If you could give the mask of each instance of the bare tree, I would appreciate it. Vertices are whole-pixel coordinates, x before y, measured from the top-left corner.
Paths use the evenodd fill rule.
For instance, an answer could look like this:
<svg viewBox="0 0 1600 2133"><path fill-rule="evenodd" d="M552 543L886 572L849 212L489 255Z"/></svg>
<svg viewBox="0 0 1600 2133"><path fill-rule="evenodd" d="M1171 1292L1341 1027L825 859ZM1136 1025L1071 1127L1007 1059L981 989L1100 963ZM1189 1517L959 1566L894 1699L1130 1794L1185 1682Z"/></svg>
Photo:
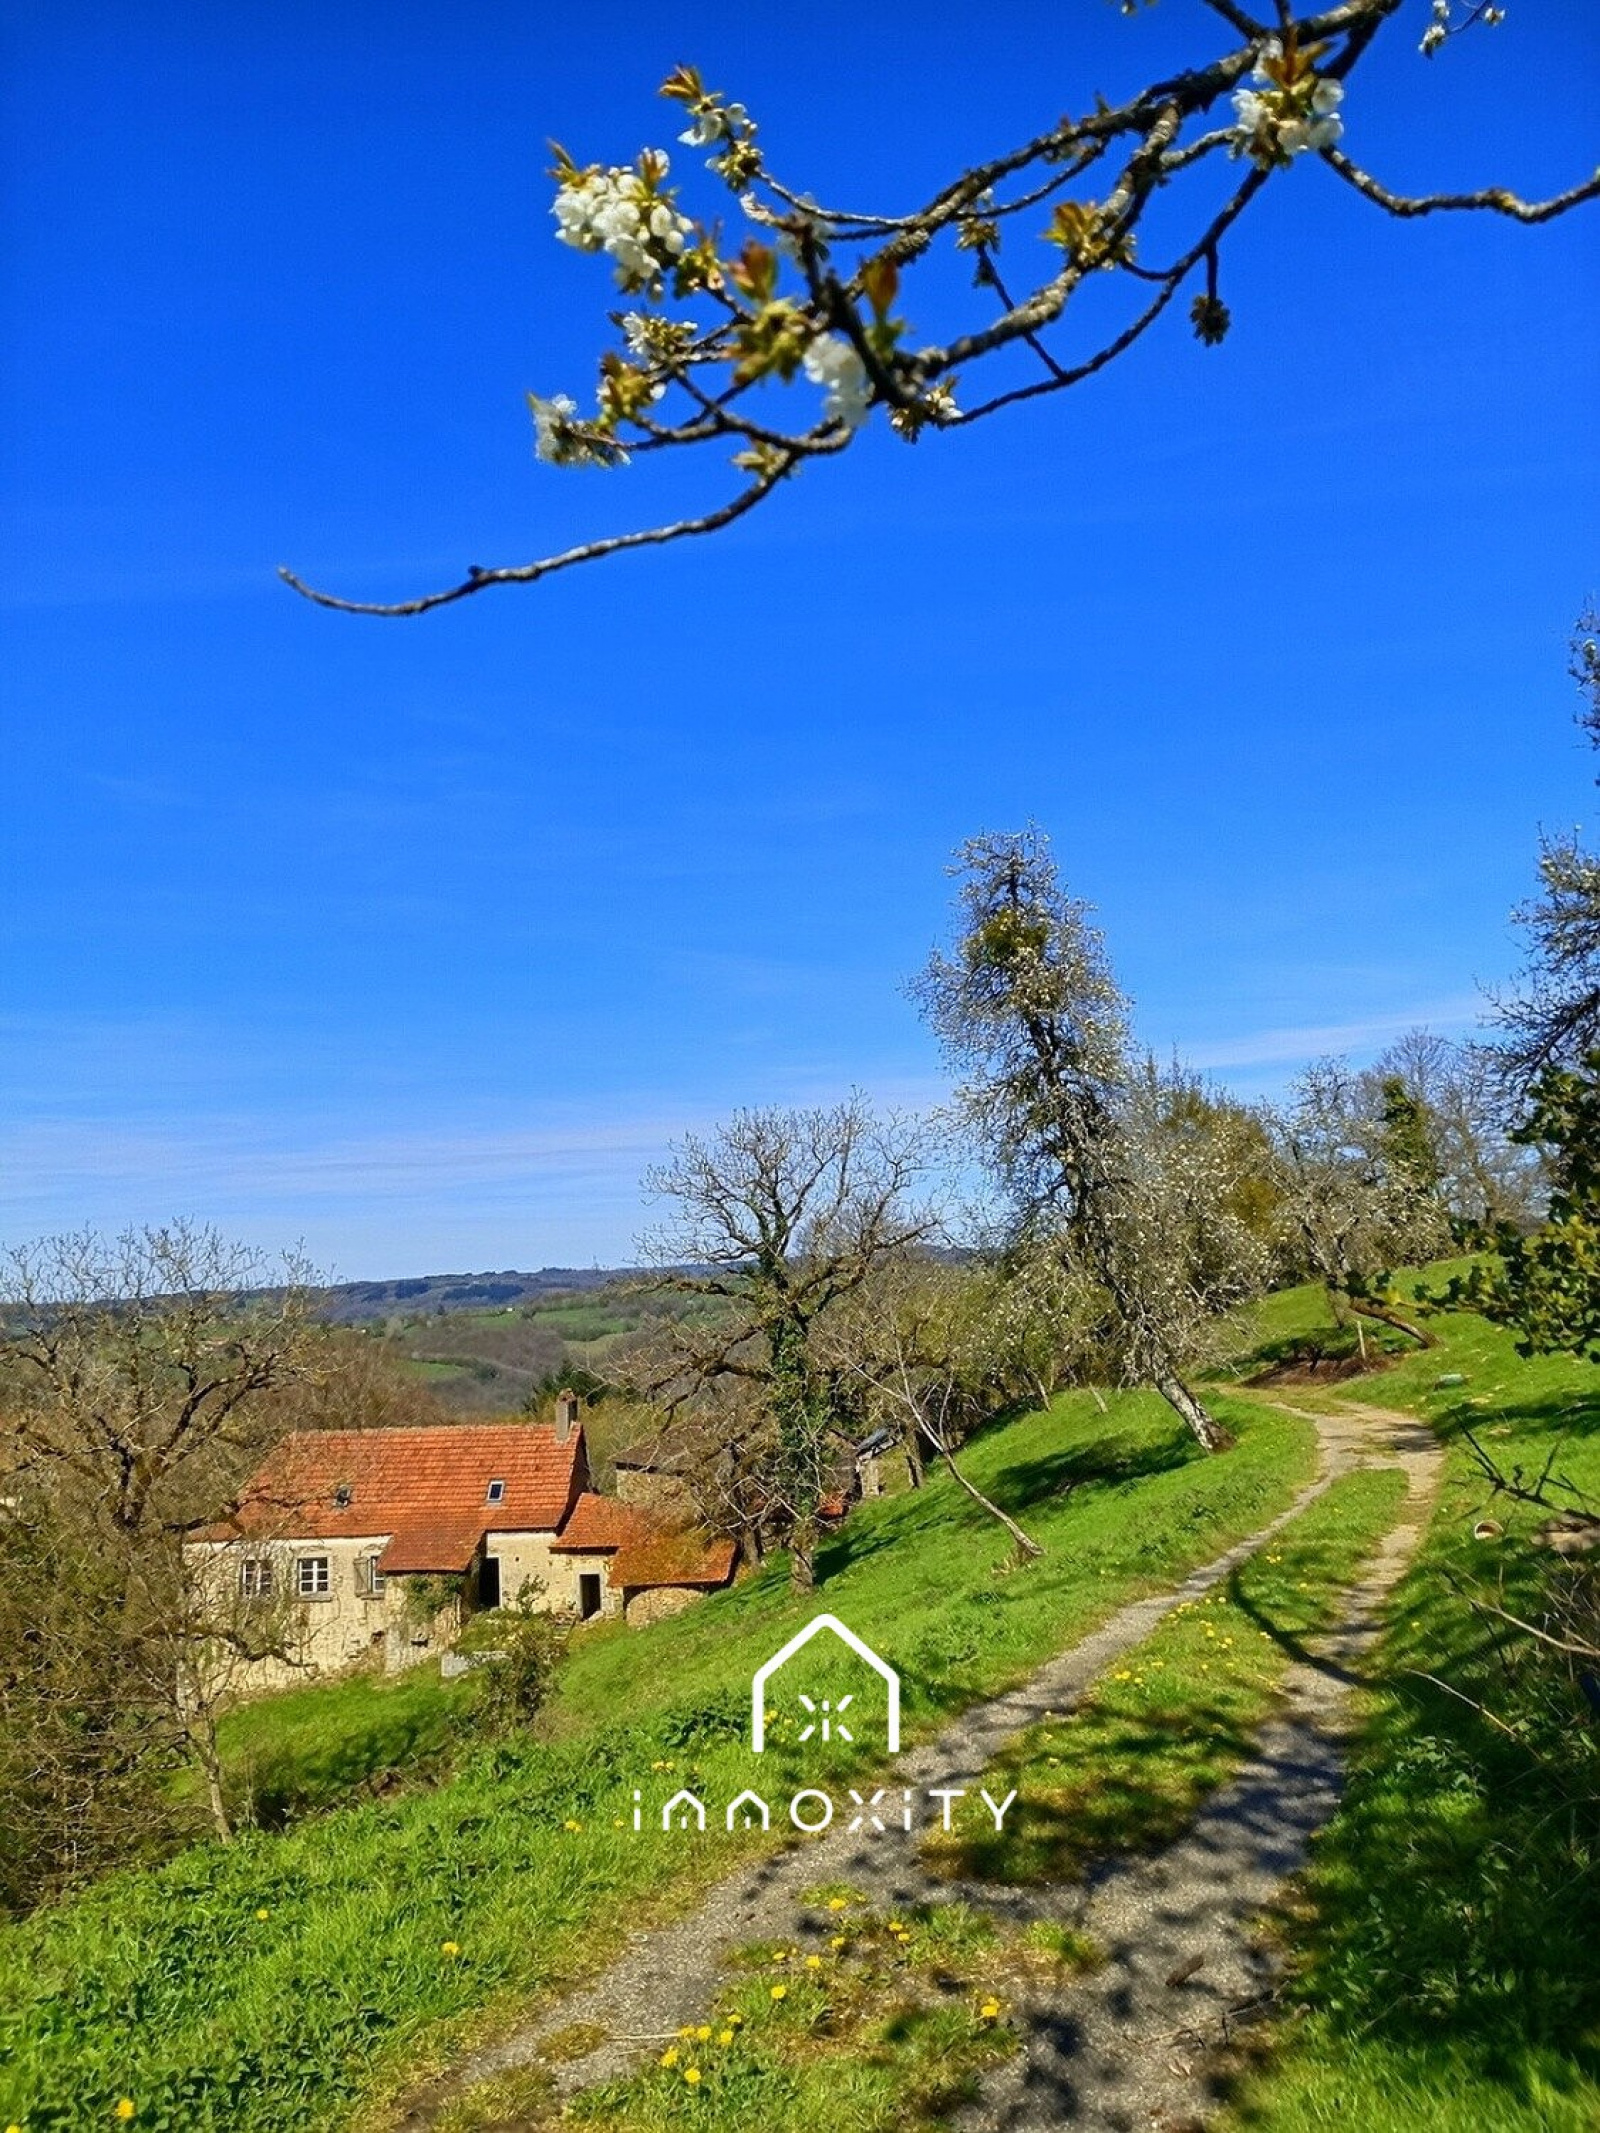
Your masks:
<svg viewBox="0 0 1600 2133"><path fill-rule="evenodd" d="M0 1280L8 1291L0 1364L18 1392L12 1419L22 1462L56 1475L112 1531L137 1536L185 1534L213 1518L275 1432L259 1401L297 1374L312 1344L310 1268L296 1258L275 1267L211 1229L182 1222L127 1232L112 1242L87 1231L12 1251L0 1265Z"/></svg>
<svg viewBox="0 0 1600 2133"><path fill-rule="evenodd" d="M1385 1142L1383 1118L1374 1112L1374 1086L1340 1058L1314 1062L1294 1084L1289 1105L1275 1118L1285 1270L1322 1281L1337 1317L1347 1312L1393 1326L1425 1348L1436 1343L1433 1333L1402 1313L1388 1283L1394 1267L1435 1257L1451 1243L1448 1211L1433 1181L1420 1175Z"/></svg>
<svg viewBox="0 0 1600 2133"><path fill-rule="evenodd" d="M1130 1048L1127 1008L1086 907L1063 889L1045 838L1034 830L974 838L959 851L961 931L951 955L936 952L914 990L962 1080L956 1108L1011 1210L1014 1242L1057 1255L1074 1294L1089 1298L1073 1337L1106 1357L1117 1382L1156 1388L1208 1450L1221 1449L1226 1436L1185 1379L1209 1355L1231 1312L1261 1289L1266 1255L1237 1201L1236 1149L1194 1099L1192 1080L1138 1061Z"/></svg>
<svg viewBox="0 0 1600 2133"><path fill-rule="evenodd" d="M14 1251L6 1262L0 1370L9 1409L10 1459L21 1494L66 1542L61 1559L82 1577L51 1597L51 1606L76 1608L114 1652L128 1704L146 1715L145 1751L158 1756L180 1748L199 1763L220 1837L230 1834L216 1753L215 1720L238 1660L289 1652L280 1611L215 1571L185 1543L226 1508L283 1424L268 1398L287 1387L314 1348L309 1271L296 1259L274 1266L208 1228L181 1223L128 1232L112 1242L84 1232Z"/></svg>
<svg viewBox="0 0 1600 2133"><path fill-rule="evenodd" d="M1537 1151L1512 1139L1507 1129L1504 1078L1495 1048L1476 1041L1456 1041L1421 1028L1406 1032L1360 1076L1362 1107L1375 1117L1382 1113L1384 1083L1396 1080L1424 1115L1439 1194L1464 1240L1490 1236L1505 1227L1524 1232L1539 1218L1544 1182Z"/></svg>
<svg viewBox="0 0 1600 2133"><path fill-rule="evenodd" d="M931 1235L935 1218L911 1198L929 1168L926 1140L914 1121L875 1118L859 1097L827 1109L741 1111L710 1137L688 1136L646 1180L648 1190L673 1206L668 1222L642 1242L645 1260L665 1268L661 1285L707 1302L706 1314L678 1318L664 1331L668 1349L648 1389L671 1411L702 1418L728 1385L743 1389L742 1416L758 1425L744 1440L745 1467L753 1441L768 1502L763 1523L787 1537L795 1589L811 1590L828 1440L848 1408L848 1397L818 1348L817 1329L822 1316L866 1282L878 1265Z"/></svg>
<svg viewBox="0 0 1600 2133"><path fill-rule="evenodd" d="M646 148L629 168L578 163L558 149L554 211L560 241L605 258L631 309L613 314L618 340L600 355L597 408L587 415L566 395L529 396L539 457L556 465L616 468L636 454L668 452L732 461L744 484L723 501L671 522L584 542L524 564L474 567L445 589L387 604L344 599L282 571L291 587L326 606L371 614L414 615L502 584L527 584L590 560L717 531L764 503L798 468L845 452L878 407L902 440L968 427L1023 402L1073 389L1124 355L1190 290L1189 323L1203 347L1223 341L1231 318L1221 293L1222 250L1235 225L1281 173L1306 156L1391 218L1478 211L1541 224L1600 194L1600 174L1546 200L1526 202L1503 188L1399 195L1339 148L1346 90L1374 47L1411 14L1406 0L1350 0L1300 13L1283 0L1263 19L1237 0L1200 0L1194 12L1221 49L1132 94L1052 122L1036 135L954 174L919 207L890 213L825 206L772 169L749 112L682 66L661 87L689 123L681 136L737 202L744 240L686 212L663 149ZM946 339L918 345L898 308L910 269L952 250L970 260L975 296ZM1431 57L1459 31L1499 20L1480 0L1432 0L1420 50ZM1153 259L1138 248L1147 211L1159 197L1173 222L1181 199L1192 200L1184 235L1163 237ZM1071 337L1086 288L1109 284L1123 296L1114 322ZM799 415L773 412L773 384L821 394ZM1025 261L1041 236L1055 252L1050 270L1036 278ZM1104 301L1088 300L1089 320L1105 317Z"/></svg>
<svg viewBox="0 0 1600 2133"><path fill-rule="evenodd" d="M991 1276L908 1252L888 1261L822 1324L822 1339L835 1369L862 1386L868 1418L896 1429L913 1476L919 1479L925 1450L941 1458L958 1487L1009 1534L1021 1559L1041 1557L1044 1548L978 1486L957 1462L956 1451L969 1430L1003 1403L990 1310L997 1287Z"/></svg>

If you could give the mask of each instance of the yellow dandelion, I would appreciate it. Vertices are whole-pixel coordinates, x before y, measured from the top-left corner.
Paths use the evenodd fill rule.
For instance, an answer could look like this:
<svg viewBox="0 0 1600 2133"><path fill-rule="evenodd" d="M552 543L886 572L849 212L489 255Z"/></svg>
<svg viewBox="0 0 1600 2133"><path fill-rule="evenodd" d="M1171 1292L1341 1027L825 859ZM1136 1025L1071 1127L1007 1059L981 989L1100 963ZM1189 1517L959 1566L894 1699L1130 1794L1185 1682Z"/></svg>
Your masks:
<svg viewBox="0 0 1600 2133"><path fill-rule="evenodd" d="M701 2071L697 2066L691 2065L684 2070L684 2081L692 2086L699 2084L702 2078Z"/></svg>
<svg viewBox="0 0 1600 2133"><path fill-rule="evenodd" d="M718 2033L717 2041L719 2045L726 2046L731 2044L734 2040L734 2031L730 2028L725 2028Z"/></svg>
<svg viewBox="0 0 1600 2133"><path fill-rule="evenodd" d="M114 2111L114 2117L121 2121L130 2121L136 2114L136 2105L131 2098L124 2097L118 2101Z"/></svg>
<svg viewBox="0 0 1600 2133"><path fill-rule="evenodd" d="M1001 2011L1000 2004L992 1997L985 2000L980 2009L980 2014L983 2019L992 2020L998 2017Z"/></svg>
<svg viewBox="0 0 1600 2133"><path fill-rule="evenodd" d="M461 1952L461 1947L459 1943L453 1940L447 1940L441 1943L441 1953L448 1958L458 1957Z"/></svg>
<svg viewBox="0 0 1600 2133"><path fill-rule="evenodd" d="M653 1772L658 1772L667 1767L664 1761L658 1759L651 1764L651 1768Z"/></svg>
<svg viewBox="0 0 1600 2133"><path fill-rule="evenodd" d="M258 1922L265 1922L270 1916L270 1910L266 1907L258 1907L255 1913L255 1917Z"/></svg>
<svg viewBox="0 0 1600 2133"><path fill-rule="evenodd" d="M787 1995L788 1986L780 1984L770 1988L770 1997L774 2002L783 2000Z"/></svg>
<svg viewBox="0 0 1600 2133"><path fill-rule="evenodd" d="M1120 1670L1113 1675L1113 1679L1117 1681L1127 1681L1131 1678L1131 1670Z"/></svg>
<svg viewBox="0 0 1600 2133"><path fill-rule="evenodd" d="M693 2025L684 2025L677 2033L680 2039L691 2041L695 2038L695 2029Z"/></svg>
<svg viewBox="0 0 1600 2133"><path fill-rule="evenodd" d="M848 1898L837 1896L829 1900L828 1907L831 1911L838 1912L848 1907Z"/></svg>
<svg viewBox="0 0 1600 2133"><path fill-rule="evenodd" d="M735 2011L728 2014L726 2018L729 2024L734 2027L741 2026L745 2019L742 2013Z"/></svg>
<svg viewBox="0 0 1600 2133"><path fill-rule="evenodd" d="M846 1936L840 1935L832 1937L830 1945L835 1951L844 1948L847 1944Z"/></svg>
<svg viewBox="0 0 1600 2133"><path fill-rule="evenodd" d="M23 2133L22 2127L14 2122L7 2126L4 2133Z"/></svg>
<svg viewBox="0 0 1600 2133"><path fill-rule="evenodd" d="M822 1958L818 1955L814 1954L806 1958L806 1967L812 1969L819 1969L822 1965Z"/></svg>
<svg viewBox="0 0 1600 2133"><path fill-rule="evenodd" d="M709 2041L712 2033L710 2025L699 2025L694 2032L695 2038L700 2042Z"/></svg>
<svg viewBox="0 0 1600 2133"><path fill-rule="evenodd" d="M787 1951L776 1951L773 1956L772 1960L778 1964L786 1963L789 1959L789 1955Z"/></svg>
<svg viewBox="0 0 1600 2133"><path fill-rule="evenodd" d="M576 1833L581 1832L583 1826L580 1821L569 1818L562 1825L567 1832Z"/></svg>
<svg viewBox="0 0 1600 2133"><path fill-rule="evenodd" d="M624 1823L622 1817L614 1818L614 1827L620 1829L624 1827Z"/></svg>
<svg viewBox="0 0 1600 2133"><path fill-rule="evenodd" d="M677 2064L679 2057L679 2052L676 2045L670 2045L660 2057L659 2064L664 2068L671 2068Z"/></svg>
<svg viewBox="0 0 1600 2133"><path fill-rule="evenodd" d="M902 1922L898 1920L891 1920L889 1923L889 1930L893 1933L899 1933L905 1930Z"/></svg>

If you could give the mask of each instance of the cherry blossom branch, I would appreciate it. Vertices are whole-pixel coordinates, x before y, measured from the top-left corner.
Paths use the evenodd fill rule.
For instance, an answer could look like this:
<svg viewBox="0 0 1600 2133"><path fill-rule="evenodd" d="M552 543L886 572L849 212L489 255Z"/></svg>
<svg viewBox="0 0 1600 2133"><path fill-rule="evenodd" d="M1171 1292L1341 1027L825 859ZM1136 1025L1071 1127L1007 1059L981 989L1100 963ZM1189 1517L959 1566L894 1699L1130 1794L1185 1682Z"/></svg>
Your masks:
<svg viewBox="0 0 1600 2133"><path fill-rule="evenodd" d="M470 570L459 584L404 602L360 601L321 591L285 567L283 582L314 603L346 613L416 615L501 584L528 584L578 564L716 531L745 516L806 460L839 456L880 406L901 439L970 423L1092 378L1143 338L1202 262L1206 281L1188 312L1198 340L1214 347L1230 328L1219 285L1222 240L1271 178L1303 156L1317 158L1374 205L1397 218L1475 209L1540 224L1600 197L1600 172L1548 200L1529 203L1503 189L1410 197L1394 194L1337 147L1348 78L1407 0L1347 0L1296 19L1292 0L1274 0L1275 31L1234 0L1200 2L1243 41L1236 49L1050 129L957 175L910 215L826 208L768 170L750 115L681 66L661 88L691 121L679 139L708 152L708 169L735 193L750 233L738 253L682 210L663 150L644 149L631 167L580 166L558 148L554 210L561 242L609 257L617 284L640 308L610 315L623 344L601 352L597 412L584 416L570 398L529 396L538 458L560 466L624 466L633 453L725 443L750 483L728 502L693 517L593 540L522 565ZM942 239L975 256L975 285L994 292L1002 311L941 345L912 346L897 307L904 278ZM1135 256L1140 222L1155 193L1222 150L1250 164L1242 181L1171 265L1147 265ZM1153 291L1129 320L1085 356L1053 345L1081 287L1102 272ZM1050 219L1033 233L1059 249L1059 268L1018 298L998 263L1003 233L1043 209ZM1044 372L959 406L959 373L1010 353L1030 356ZM1422 53L1502 15L1488 0L1432 0ZM821 409L792 428L750 413L754 388L791 388L802 382L822 393ZM1084 198L1083 179L1115 150L1125 159L1102 199ZM718 314L708 329L666 307L698 298ZM852 246L853 272L838 272L829 255ZM1222 100L1232 99L1230 122L1210 120Z"/></svg>

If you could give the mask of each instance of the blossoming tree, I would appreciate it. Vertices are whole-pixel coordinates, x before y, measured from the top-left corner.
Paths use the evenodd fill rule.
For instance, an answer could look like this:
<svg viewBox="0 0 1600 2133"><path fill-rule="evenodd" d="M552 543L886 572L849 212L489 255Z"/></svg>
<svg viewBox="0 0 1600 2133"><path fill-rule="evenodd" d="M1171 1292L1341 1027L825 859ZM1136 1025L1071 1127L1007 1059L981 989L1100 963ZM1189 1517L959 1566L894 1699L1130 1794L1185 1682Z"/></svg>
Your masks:
<svg viewBox="0 0 1600 2133"><path fill-rule="evenodd" d="M1340 147L1348 87L1378 38L1426 8L1420 51L1432 58L1458 33L1498 25L1503 11L1480 0L1351 0L1297 14L1293 0L1252 0L1270 20L1236 0L1184 0L1214 18L1227 42L1214 58L1073 117L954 176L911 213L860 212L822 204L771 168L750 113L683 65L660 88L688 121L678 136L736 199L743 227L731 237L692 212L665 150L645 148L630 166L583 164L557 149L554 212L560 242L606 260L628 308L612 314L618 339L599 355L597 401L587 412L568 394L528 395L539 458L560 467L618 468L638 453L694 451L732 465L740 480L732 494L691 516L582 543L525 563L468 570L456 584L391 604L348 600L282 571L292 588L325 606L366 614L415 615L502 584L527 583L601 557L717 531L757 508L805 464L845 453L878 410L900 439L963 429L1017 404L1075 387L1124 355L1189 291L1188 318L1201 344L1219 344L1230 324L1220 285L1224 240L1279 173L1311 156L1380 211L1401 218L1477 210L1540 224L1600 195L1600 171L1547 200L1526 201L1503 189L1399 195ZM972 316L943 343L915 346L901 304L911 271L950 248L972 261ZM1187 233L1152 261L1141 249L1141 226L1153 201L1179 187L1196 202ZM1080 291L1105 277L1124 293L1121 321L1086 342L1071 339ZM1011 264L1013 239L1045 239L1053 256L1042 274Z"/></svg>

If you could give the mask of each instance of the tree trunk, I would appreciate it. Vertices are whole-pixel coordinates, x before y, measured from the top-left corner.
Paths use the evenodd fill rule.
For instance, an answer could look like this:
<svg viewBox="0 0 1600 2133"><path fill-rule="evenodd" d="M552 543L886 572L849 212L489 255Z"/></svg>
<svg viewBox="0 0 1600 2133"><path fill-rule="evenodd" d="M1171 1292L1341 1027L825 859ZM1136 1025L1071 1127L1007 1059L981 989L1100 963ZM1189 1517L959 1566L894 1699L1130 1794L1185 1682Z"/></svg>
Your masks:
<svg viewBox="0 0 1600 2133"><path fill-rule="evenodd" d="M1087 1388L1095 1402L1098 1412L1102 1415L1108 1414L1108 1405L1098 1386L1091 1383Z"/></svg>
<svg viewBox="0 0 1600 2133"><path fill-rule="evenodd" d="M790 1540L790 1579L791 1591L797 1594L809 1594L815 1590L815 1573L814 1558L817 1536L815 1522L811 1517L796 1522Z"/></svg>
<svg viewBox="0 0 1600 2133"><path fill-rule="evenodd" d="M217 1747L215 1726L209 1711L190 1730L190 1739L204 1776L208 1802L217 1839L224 1844L231 1843L233 1834L223 1791L221 1765Z"/></svg>
<svg viewBox="0 0 1600 2133"><path fill-rule="evenodd" d="M1352 1296L1347 1299L1353 1312L1391 1326L1417 1342L1420 1348L1425 1350L1438 1346L1438 1336L1426 1329L1412 1323L1388 1306Z"/></svg>
<svg viewBox="0 0 1600 2133"><path fill-rule="evenodd" d="M954 1478L966 1493L1009 1532L1022 1555L1031 1558L1041 1558L1045 1550L997 1505L979 1490L960 1469L949 1446L924 1420L922 1426L925 1435L941 1454Z"/></svg>
<svg viewBox="0 0 1600 2133"><path fill-rule="evenodd" d="M915 1491L924 1485L925 1473L914 1426L905 1433L904 1448L909 1486Z"/></svg>
<svg viewBox="0 0 1600 2133"><path fill-rule="evenodd" d="M1225 1430L1214 1420L1198 1397L1174 1374L1170 1373L1155 1380L1155 1388L1175 1411L1207 1451L1214 1452L1225 1449L1232 1441Z"/></svg>

